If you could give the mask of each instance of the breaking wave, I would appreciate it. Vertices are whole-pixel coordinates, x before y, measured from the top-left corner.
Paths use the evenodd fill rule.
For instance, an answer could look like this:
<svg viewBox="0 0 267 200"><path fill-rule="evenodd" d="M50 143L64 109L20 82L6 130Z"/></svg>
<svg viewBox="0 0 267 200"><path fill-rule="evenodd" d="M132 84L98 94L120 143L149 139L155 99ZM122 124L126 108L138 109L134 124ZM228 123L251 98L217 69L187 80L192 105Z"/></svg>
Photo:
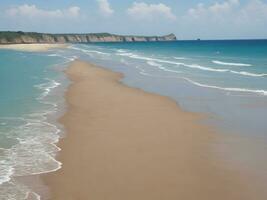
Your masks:
<svg viewBox="0 0 267 200"><path fill-rule="evenodd" d="M196 69L213 72L221 72L226 73L226 72L234 74L236 74L244 76L258 77L262 77L267 76L267 74L261 74L243 71L236 71L228 69L216 68L214 68L203 66L196 64L189 64L167 60L142 56L137 55L132 53L117 53L117 55L124 56L136 59L148 61L147 63L150 65L158 65L158 63L163 63L180 66L189 68ZM238 64L237 62L236 64Z"/></svg>
<svg viewBox="0 0 267 200"><path fill-rule="evenodd" d="M215 64L223 65L232 66L253 66L250 64L240 63L236 63L224 62L216 60L211 61Z"/></svg>

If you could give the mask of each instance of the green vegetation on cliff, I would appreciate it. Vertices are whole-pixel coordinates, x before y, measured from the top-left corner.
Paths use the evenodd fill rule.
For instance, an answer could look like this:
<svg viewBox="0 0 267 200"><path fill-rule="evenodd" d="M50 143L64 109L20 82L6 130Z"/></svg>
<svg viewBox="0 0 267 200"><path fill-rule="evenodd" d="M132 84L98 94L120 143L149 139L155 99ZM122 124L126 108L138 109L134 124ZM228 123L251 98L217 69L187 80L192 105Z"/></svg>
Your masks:
<svg viewBox="0 0 267 200"><path fill-rule="evenodd" d="M0 34L0 44L16 44L39 43L76 43L99 42L138 42L145 41L143 42L152 41L172 41L177 39L174 34L163 36L128 36L116 35L108 33L100 33L78 34L49 34L45 33L27 32L17 31L19 32L6 31L2 31Z"/></svg>

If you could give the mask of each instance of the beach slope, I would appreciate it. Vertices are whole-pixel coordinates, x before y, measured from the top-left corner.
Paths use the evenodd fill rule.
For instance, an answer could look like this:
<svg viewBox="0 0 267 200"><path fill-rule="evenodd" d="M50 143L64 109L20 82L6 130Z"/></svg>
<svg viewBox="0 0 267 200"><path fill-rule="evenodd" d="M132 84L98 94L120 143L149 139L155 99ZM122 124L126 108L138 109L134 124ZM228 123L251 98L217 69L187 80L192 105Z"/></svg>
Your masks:
<svg viewBox="0 0 267 200"><path fill-rule="evenodd" d="M192 113L182 111L175 102L166 97L147 93L137 89L127 87L120 83L121 75L81 61L74 61L67 71L72 82L66 94L68 109L60 121L66 129L66 137L60 141L59 145L62 150L58 158L63 164L61 170L43 176L44 182L49 186L51 194L50 199L57 200L84 200L88 199L97 200L196 200L238 200L253 199L247 194L247 189L236 173L223 169L211 151L212 145L217 135L209 128L196 122L202 117Z"/></svg>

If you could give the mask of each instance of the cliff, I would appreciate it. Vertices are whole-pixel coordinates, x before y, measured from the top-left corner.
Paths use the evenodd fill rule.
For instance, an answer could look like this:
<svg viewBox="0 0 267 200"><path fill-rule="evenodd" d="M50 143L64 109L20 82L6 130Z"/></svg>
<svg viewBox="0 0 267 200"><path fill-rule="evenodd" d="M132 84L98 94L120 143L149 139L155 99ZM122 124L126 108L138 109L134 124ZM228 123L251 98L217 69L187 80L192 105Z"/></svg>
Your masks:
<svg viewBox="0 0 267 200"><path fill-rule="evenodd" d="M103 33L77 34L49 34L45 33L25 32L14 32L6 31L4 32L0 32L0 44L20 44L43 43L79 43L102 42L141 42L164 41L175 41L176 37L173 33L165 36L128 36L116 35L107 33Z"/></svg>

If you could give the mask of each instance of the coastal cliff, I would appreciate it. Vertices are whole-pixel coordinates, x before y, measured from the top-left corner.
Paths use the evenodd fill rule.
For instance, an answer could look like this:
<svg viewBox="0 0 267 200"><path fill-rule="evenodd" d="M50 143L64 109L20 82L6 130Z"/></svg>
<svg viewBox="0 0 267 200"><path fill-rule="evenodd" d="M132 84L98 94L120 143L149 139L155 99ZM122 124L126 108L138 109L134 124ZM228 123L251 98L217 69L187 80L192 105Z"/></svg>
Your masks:
<svg viewBox="0 0 267 200"><path fill-rule="evenodd" d="M173 33L165 36L125 36L106 33L100 33L78 34L49 34L45 33L25 32L14 32L6 31L4 32L0 32L0 44L21 44L44 43L79 43L102 42L142 42L165 41L175 41L176 37Z"/></svg>

